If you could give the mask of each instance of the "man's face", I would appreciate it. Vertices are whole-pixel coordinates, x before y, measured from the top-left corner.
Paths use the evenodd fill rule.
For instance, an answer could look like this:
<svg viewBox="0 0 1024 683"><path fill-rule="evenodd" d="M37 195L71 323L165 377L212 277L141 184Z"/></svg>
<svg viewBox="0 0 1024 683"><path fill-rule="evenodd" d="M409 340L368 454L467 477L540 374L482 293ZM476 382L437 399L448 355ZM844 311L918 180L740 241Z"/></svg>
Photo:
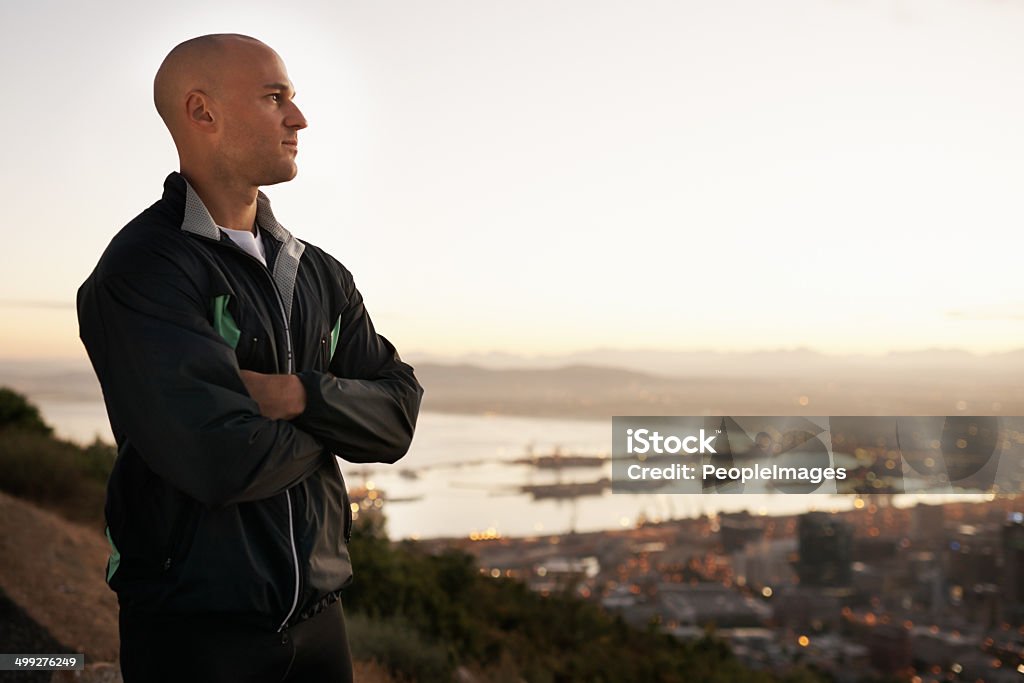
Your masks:
<svg viewBox="0 0 1024 683"><path fill-rule="evenodd" d="M298 131L308 126L305 118L293 101L294 90L283 63L277 54L267 47L259 44L244 44L234 53L221 74L215 97L223 123L217 144L218 164L223 164L221 171L232 177L241 179L254 186L270 185L291 180L298 173L296 164Z"/></svg>

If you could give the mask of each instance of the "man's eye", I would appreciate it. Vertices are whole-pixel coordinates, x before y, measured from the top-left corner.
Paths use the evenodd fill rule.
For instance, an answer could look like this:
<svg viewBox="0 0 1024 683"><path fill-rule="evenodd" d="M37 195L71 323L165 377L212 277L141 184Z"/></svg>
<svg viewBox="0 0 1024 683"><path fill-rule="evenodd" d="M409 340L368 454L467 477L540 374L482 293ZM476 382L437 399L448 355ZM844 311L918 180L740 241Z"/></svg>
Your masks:
<svg viewBox="0 0 1024 683"><path fill-rule="evenodd" d="M268 96L273 99L274 99L275 102L280 102L282 98L280 94L275 93Z"/></svg>

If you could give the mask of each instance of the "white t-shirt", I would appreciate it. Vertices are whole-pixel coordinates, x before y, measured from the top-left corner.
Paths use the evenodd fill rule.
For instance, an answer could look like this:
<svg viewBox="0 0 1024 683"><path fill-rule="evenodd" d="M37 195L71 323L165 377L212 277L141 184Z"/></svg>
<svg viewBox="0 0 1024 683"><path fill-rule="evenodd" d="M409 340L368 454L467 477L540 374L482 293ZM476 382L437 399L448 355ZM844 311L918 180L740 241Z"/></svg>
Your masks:
<svg viewBox="0 0 1024 683"><path fill-rule="evenodd" d="M239 247L258 260L266 267L267 265L264 245L257 226L255 235L250 231L229 229L222 226L217 226L221 230Z"/></svg>

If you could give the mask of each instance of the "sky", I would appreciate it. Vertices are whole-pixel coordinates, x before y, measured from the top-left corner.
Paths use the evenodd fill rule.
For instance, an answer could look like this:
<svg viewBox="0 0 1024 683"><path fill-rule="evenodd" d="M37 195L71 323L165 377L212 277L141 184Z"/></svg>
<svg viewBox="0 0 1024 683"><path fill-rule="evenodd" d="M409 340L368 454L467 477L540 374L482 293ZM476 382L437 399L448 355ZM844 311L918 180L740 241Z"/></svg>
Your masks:
<svg viewBox="0 0 1024 683"><path fill-rule="evenodd" d="M659 2L534 1L336 2L70 2L0 4L0 48L7 97L0 116L7 138L0 173L6 243L0 270L1 358L82 358L73 305L75 293L115 231L159 197L165 175L178 167L174 149L152 105L152 78L164 55L181 40L210 32L239 32L264 40L283 57L310 127L300 133L299 176L292 182L266 189L279 219L292 233L331 252L353 272L377 327L405 353L456 354L493 351L545 355L593 348L746 350L805 347L837 355L941 347L988 353L1023 347L1024 299L1019 273L1024 181L1024 4L993 0L743 0Z"/></svg>

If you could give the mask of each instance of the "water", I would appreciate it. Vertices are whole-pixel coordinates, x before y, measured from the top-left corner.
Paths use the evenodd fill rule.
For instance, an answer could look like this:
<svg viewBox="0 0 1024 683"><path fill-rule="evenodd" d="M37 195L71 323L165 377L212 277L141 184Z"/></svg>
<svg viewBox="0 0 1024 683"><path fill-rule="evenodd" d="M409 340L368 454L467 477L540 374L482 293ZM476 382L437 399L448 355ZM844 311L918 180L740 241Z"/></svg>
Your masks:
<svg viewBox="0 0 1024 683"><path fill-rule="evenodd" d="M93 442L97 438L112 444L114 442L103 403L95 400L70 400L29 396L30 402L39 408L45 422L53 427L58 437L86 444Z"/></svg>
<svg viewBox="0 0 1024 683"><path fill-rule="evenodd" d="M544 454L559 446L564 453L608 454L611 443L611 422L500 416L457 415L425 412L420 415L415 441L407 456L394 465L363 465L341 462L350 489L369 483L385 493L388 534L393 538L419 538L464 536L492 529L505 537L631 527L642 516L648 519L664 519L746 509L761 514L791 514L813 509L836 510L852 508L853 497L814 495L706 495L614 494L606 490L602 495L571 500L535 500L517 489L522 485L593 481L612 475L609 462L595 469L566 469L559 473L509 462L525 456L531 443L535 454ZM41 398L33 400L60 436L86 443L98 437L112 442L104 406L98 401L71 401Z"/></svg>

